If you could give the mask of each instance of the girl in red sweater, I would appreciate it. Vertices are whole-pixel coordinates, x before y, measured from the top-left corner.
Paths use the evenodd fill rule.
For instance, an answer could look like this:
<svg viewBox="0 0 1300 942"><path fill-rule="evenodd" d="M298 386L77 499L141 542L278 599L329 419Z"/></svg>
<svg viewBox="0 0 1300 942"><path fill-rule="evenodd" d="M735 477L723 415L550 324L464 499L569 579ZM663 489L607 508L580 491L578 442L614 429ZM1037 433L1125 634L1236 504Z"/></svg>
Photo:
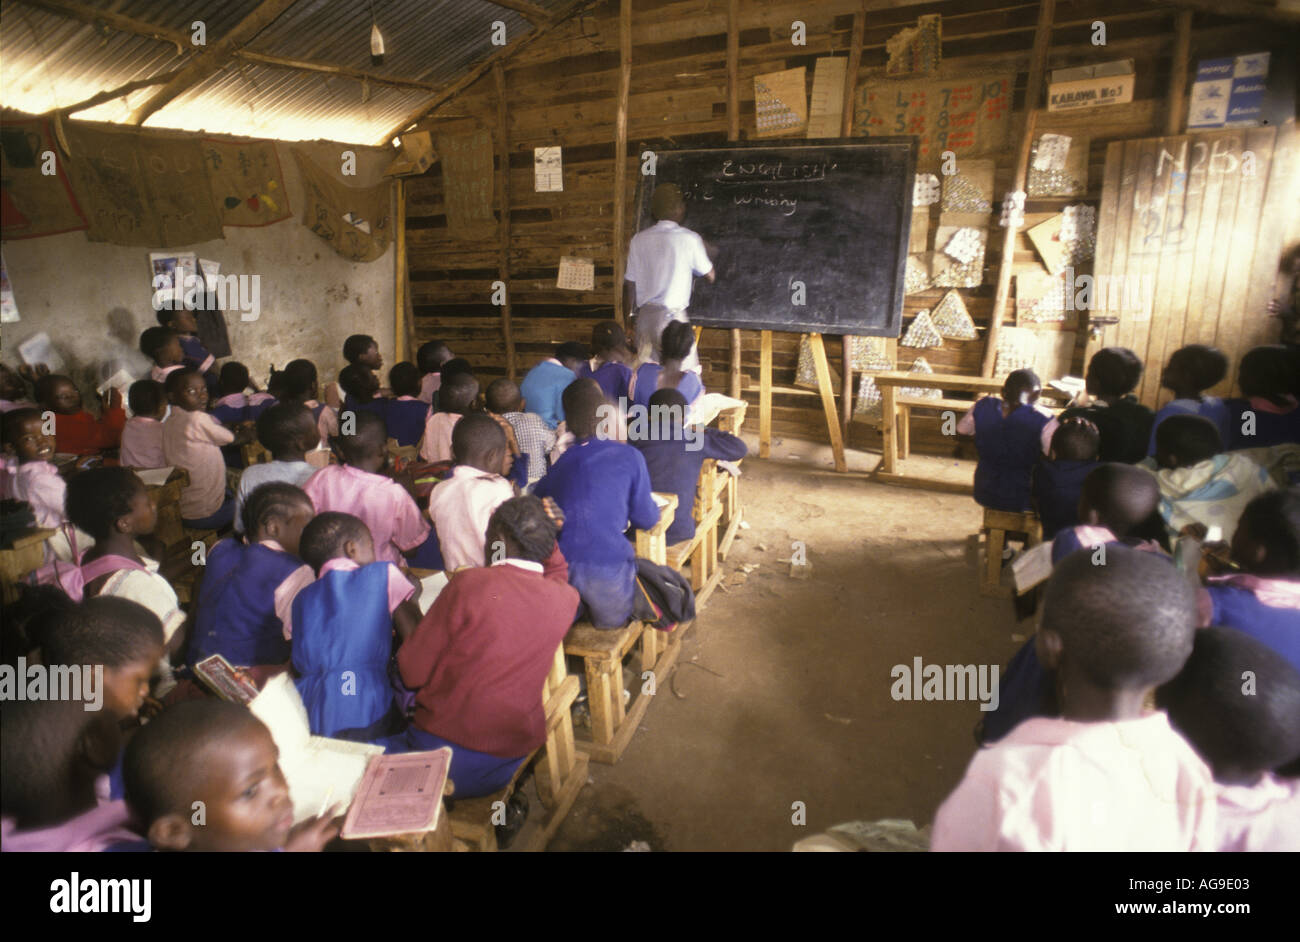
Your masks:
<svg viewBox="0 0 1300 942"><path fill-rule="evenodd" d="M36 394L42 408L55 413L56 452L84 456L119 448L126 417L120 391L112 388L104 405L102 418L97 418L84 409L82 396L74 382L66 375L53 374L41 377L36 386Z"/></svg>

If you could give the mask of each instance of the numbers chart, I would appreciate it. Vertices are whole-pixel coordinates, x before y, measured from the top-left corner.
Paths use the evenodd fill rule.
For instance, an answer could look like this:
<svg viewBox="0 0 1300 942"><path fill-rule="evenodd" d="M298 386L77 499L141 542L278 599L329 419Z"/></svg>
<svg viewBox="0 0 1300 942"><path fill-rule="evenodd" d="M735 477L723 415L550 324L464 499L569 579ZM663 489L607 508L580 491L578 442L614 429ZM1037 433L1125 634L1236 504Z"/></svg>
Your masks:
<svg viewBox="0 0 1300 942"><path fill-rule="evenodd" d="M1004 145L1009 130L1012 77L992 75L952 80L892 81L885 80L868 83L859 90L855 113L855 134L872 136L913 135L919 138L918 167L938 165L944 151L951 150L958 158L995 151Z"/></svg>

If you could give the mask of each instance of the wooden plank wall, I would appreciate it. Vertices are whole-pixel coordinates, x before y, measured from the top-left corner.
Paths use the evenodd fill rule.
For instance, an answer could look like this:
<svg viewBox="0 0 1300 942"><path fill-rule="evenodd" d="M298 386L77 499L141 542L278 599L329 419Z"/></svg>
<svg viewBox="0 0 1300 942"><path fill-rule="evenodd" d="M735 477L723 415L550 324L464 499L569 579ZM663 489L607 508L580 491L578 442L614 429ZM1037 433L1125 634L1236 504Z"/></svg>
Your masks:
<svg viewBox="0 0 1300 942"><path fill-rule="evenodd" d="M611 0L574 19L507 62L504 70L509 164L510 245L507 254L512 329L520 372L529 368L562 339L587 340L593 321L614 316L614 148L619 69L618 0ZM632 67L627 119L627 200L633 197L642 151L655 146L724 143L727 139L727 4L711 0L634 0L632 7ZM1089 191L1084 200L1099 204L1107 148L1115 141L1164 133L1176 10L1169 5L1117 0L1062 0L1057 7L1047 69L1132 57L1138 66L1134 102L1073 115L1038 113L1038 129L1090 137ZM490 303L491 282L498 277L500 244L496 235L474 242L450 238L444 217L438 164L407 185L408 253L417 342L442 337L486 377L505 374L501 311ZM1037 3L1005 0L959 0L875 10L869 0L858 84L884 73L886 40L925 13L943 15L943 77L999 70L1016 72L1015 119L1022 115ZM753 76L805 65L810 86L817 56L847 53L857 0L821 0L801 3L739 0L739 94L741 140L754 137ZM1277 25L1197 13L1192 26L1191 60L1274 48L1296 36ZM477 126L496 130L499 98L492 76L486 76L438 109L421 127L438 131ZM825 441L827 432L816 395L776 394L772 430ZM726 391L728 380L730 332L706 328L699 344L708 387ZM937 371L979 374L983 343L954 341L923 353ZM988 324L999 262L998 238L991 238L982 287L961 291L977 326ZM563 146L564 192L534 193L533 147ZM554 288L561 254L592 257L596 266L596 290L578 293ZM774 383L792 386L798 351L797 335L774 335ZM760 336L742 332L744 394L756 402ZM1016 141L1008 140L996 158L995 192L1000 200L1014 172ZM1053 215L1075 198L1029 201L1025 229ZM937 422L917 418L913 434L914 448L940 447ZM879 447L876 428L854 421L848 443L854 447ZM907 296L904 322L938 301L942 290ZM1041 267L1023 231L1016 240L1015 269ZM794 19L806 25L807 46L792 46L789 33ZM1095 20L1106 23L1107 45L1091 45ZM1075 371L1082 370L1086 333L1080 330Z"/></svg>

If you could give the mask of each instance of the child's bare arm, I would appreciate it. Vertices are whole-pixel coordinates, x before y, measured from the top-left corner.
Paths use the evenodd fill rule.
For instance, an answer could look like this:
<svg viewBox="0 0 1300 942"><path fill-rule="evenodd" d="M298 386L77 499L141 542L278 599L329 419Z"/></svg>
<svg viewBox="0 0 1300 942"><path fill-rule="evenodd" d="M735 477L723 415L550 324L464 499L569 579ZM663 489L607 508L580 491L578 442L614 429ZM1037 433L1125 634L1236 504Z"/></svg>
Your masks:
<svg viewBox="0 0 1300 942"><path fill-rule="evenodd" d="M393 612L392 619L400 641L404 642L413 635L418 627L422 616L415 600L411 599L401 603Z"/></svg>
<svg viewBox="0 0 1300 942"><path fill-rule="evenodd" d="M323 815L306 819L291 830L284 847L285 852L320 852L329 841L334 839L340 833L343 821L341 804L336 804Z"/></svg>

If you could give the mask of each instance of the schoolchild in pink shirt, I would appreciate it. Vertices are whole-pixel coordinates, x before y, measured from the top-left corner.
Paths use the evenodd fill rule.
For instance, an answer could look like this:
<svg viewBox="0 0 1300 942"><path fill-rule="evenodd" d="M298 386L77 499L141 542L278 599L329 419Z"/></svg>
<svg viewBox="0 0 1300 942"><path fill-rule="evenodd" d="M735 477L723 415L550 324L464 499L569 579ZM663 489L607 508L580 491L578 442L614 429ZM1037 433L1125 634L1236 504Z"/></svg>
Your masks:
<svg viewBox="0 0 1300 942"><path fill-rule="evenodd" d="M432 404L441 383L441 371L442 365L453 358L453 354L443 341L431 341L421 345L417 352L416 364L421 374L419 400L428 404Z"/></svg>
<svg viewBox="0 0 1300 942"><path fill-rule="evenodd" d="M1294 851L1300 849L1300 779L1282 777L1276 772L1300 759L1300 674L1283 656L1261 641L1233 628L1212 627L1197 632L1193 653L1181 673L1157 692L1157 702L1168 711L1170 721L1211 768L1218 787L1218 851Z"/></svg>
<svg viewBox="0 0 1300 942"><path fill-rule="evenodd" d="M169 327L159 326L148 328L142 332L139 343L140 351L155 363L150 372L150 378L159 383L165 382L167 376L184 366L180 334Z"/></svg>
<svg viewBox="0 0 1300 942"><path fill-rule="evenodd" d="M56 440L54 435L47 435L41 412L33 407L10 411L0 416L0 434L5 454L16 462L5 466L0 484L0 496L27 502L31 506L38 527L57 527L63 523L66 486L52 460L55 454Z"/></svg>
<svg viewBox="0 0 1300 942"><path fill-rule="evenodd" d="M461 372L444 378L443 383L438 393L438 411L431 413L426 423L420 456L426 462L446 461L452 458L452 432L455 425L471 408L478 397L479 387L477 379L470 373Z"/></svg>
<svg viewBox="0 0 1300 942"><path fill-rule="evenodd" d="M166 465L184 468L189 473L190 483L181 493L180 507L183 520L188 526L204 529L221 529L232 523L235 503L234 496L227 493L225 467L221 447L236 441L237 436L205 411L209 398L204 376L192 368L183 368L168 376L165 384L172 406L172 413L163 424L163 449Z"/></svg>
<svg viewBox="0 0 1300 942"><path fill-rule="evenodd" d="M1095 565L1089 553L1075 553L1057 565L1046 590L1037 642L1040 662L1057 672L1061 718L1028 718L995 745L977 752L959 785L936 812L930 848L937 851L1110 850L1215 850L1216 804L1211 772L1161 712L1145 712L1143 703L1154 688L1176 676L1190 656L1196 628L1196 598L1191 583L1164 559L1123 546L1108 547L1104 565Z"/></svg>
<svg viewBox="0 0 1300 942"><path fill-rule="evenodd" d="M168 403L165 387L155 380L141 380L132 384L128 391L128 402L133 414L124 427L120 453L120 462L122 466L140 469L162 468L166 466L162 444L162 423L168 411Z"/></svg>
<svg viewBox="0 0 1300 942"><path fill-rule="evenodd" d="M98 852L113 844L141 838L127 827L129 816L124 801L109 801L107 772L115 765L123 742L116 715L108 709L87 709L87 700L25 700L6 703L0 717L0 852Z"/></svg>
<svg viewBox="0 0 1300 942"><path fill-rule="evenodd" d="M514 496L514 488L501 473L505 469L508 453L506 437L494 419L487 414L477 413L465 417L456 425L453 435L453 449L457 463L450 477L436 485L430 496L429 515L435 526L446 570L485 566L485 534L492 515L497 507Z"/></svg>
<svg viewBox="0 0 1300 942"><path fill-rule="evenodd" d="M355 427L349 435L346 426L335 441L345 464L323 468L306 481L303 487L318 513L333 511L351 514L364 522L372 534L377 560L402 564L402 553L417 549L429 538L432 528L404 487L380 472L388 462L386 427L383 418L370 412L358 411L353 414Z"/></svg>

